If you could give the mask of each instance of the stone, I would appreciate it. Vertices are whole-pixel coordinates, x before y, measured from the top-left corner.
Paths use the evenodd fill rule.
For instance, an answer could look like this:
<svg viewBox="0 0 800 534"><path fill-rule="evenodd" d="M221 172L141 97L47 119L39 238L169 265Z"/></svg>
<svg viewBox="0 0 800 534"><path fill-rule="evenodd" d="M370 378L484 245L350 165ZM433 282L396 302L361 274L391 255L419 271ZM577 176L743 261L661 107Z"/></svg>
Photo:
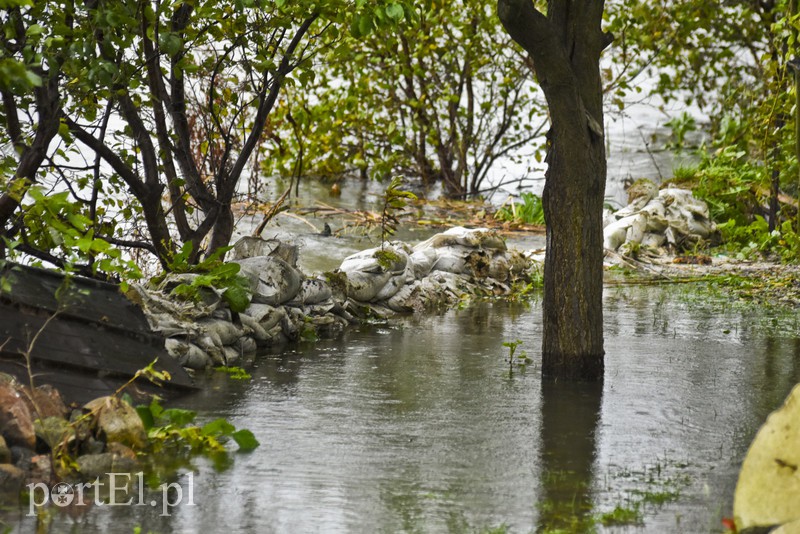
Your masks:
<svg viewBox="0 0 800 534"><path fill-rule="evenodd" d="M25 473L22 469L10 464L0 464L0 493L17 494L21 491L25 480Z"/></svg>
<svg viewBox="0 0 800 534"><path fill-rule="evenodd" d="M36 436L52 450L62 443L66 443L75 439L75 429L62 417L57 417L53 416L42 419L37 419L34 424Z"/></svg>
<svg viewBox="0 0 800 534"><path fill-rule="evenodd" d="M50 417L64 418L67 414L68 410L58 390L49 385L42 385L35 388L32 394L29 386L20 386L20 392L34 418L40 418L42 419Z"/></svg>
<svg viewBox="0 0 800 534"><path fill-rule="evenodd" d="M767 420L757 433L744 459L735 491L733 508L734 518L740 531L748 528L781 525L800 519L800 445L800 385L797 385L790 393L783 405L768 416Z"/></svg>
<svg viewBox="0 0 800 534"><path fill-rule="evenodd" d="M8 445L18 445L33 449L35 445L35 434L33 424L33 416L23 396L11 382L0 383L0 433L5 439Z"/></svg>
<svg viewBox="0 0 800 534"><path fill-rule="evenodd" d="M31 468L28 477L28 483L38 483L40 482L48 484L53 480L53 465L51 457L49 454L39 454L31 458Z"/></svg>
<svg viewBox="0 0 800 534"><path fill-rule="evenodd" d="M134 448L141 448L145 446L147 438L143 423L135 409L127 403L115 397L108 396L96 399L84 405L84 411L93 413L98 435L107 442L119 442Z"/></svg>
<svg viewBox="0 0 800 534"><path fill-rule="evenodd" d="M11 451L6 442L4 438L0 434L0 464L11 463L12 459Z"/></svg>
<svg viewBox="0 0 800 534"><path fill-rule="evenodd" d="M90 480L98 478L105 479L108 473L117 472L114 467L115 454L108 452L96 454L88 454L78 457L76 462L78 471L85 480Z"/></svg>

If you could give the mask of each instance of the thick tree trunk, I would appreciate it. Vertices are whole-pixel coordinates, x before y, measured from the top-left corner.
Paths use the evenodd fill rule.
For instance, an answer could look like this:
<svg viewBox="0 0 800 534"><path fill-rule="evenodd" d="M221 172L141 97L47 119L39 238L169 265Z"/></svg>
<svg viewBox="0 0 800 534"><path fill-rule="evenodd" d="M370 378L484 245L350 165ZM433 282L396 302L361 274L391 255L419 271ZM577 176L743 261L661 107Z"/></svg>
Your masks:
<svg viewBox="0 0 800 534"><path fill-rule="evenodd" d="M610 42L610 37L601 30L604 0L549 0L547 16L537 11L532 0L498 0L498 14L509 35L531 55L538 80L545 94L551 118L550 143L543 201L547 232L544 289L543 379L599 381L603 376L602 262L604 253L602 245L602 209L606 175L606 164L603 131L602 91L599 64L600 53Z"/></svg>

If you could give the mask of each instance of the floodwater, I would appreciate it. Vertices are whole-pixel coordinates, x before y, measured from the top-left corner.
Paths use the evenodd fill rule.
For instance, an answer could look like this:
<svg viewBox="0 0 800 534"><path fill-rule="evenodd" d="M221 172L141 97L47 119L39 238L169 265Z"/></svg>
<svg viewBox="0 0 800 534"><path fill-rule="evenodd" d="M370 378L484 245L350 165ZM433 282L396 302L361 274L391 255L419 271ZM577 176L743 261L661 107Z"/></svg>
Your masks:
<svg viewBox="0 0 800 534"><path fill-rule="evenodd" d="M350 330L342 338L302 344L286 351L259 355L252 364L251 380L237 381L220 374L210 377L206 391L180 403L198 411L203 421L223 417L254 432L262 446L250 453L236 454L231 468L216 473L207 461L198 459L193 477L181 476L184 502L162 514L161 506L93 506L66 512L51 506L50 532L132 532L137 525L145 532L309 533L350 532L481 532L505 524L506 532L587 531L590 520L617 507L640 510L638 524L621 527L594 526L600 532L720 533L720 518L729 514L738 469L757 428L800 378L800 342L797 319L761 309L738 310L707 298L694 299L689 287L607 287L605 296L606 374L602 385L541 384L538 370L541 329L539 304L483 303L435 316L412 317L385 325L367 325ZM518 341L533 361L524 369L509 370L504 342ZM36 524L25 504L3 515L20 532L33 532ZM193 506L185 503L191 489Z"/></svg>

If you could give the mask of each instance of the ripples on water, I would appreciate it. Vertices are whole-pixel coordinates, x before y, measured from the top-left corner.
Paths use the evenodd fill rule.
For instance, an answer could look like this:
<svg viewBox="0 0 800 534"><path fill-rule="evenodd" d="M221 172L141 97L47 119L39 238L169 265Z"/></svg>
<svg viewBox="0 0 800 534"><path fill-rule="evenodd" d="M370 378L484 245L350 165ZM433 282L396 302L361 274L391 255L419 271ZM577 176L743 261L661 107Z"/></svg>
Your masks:
<svg viewBox="0 0 800 534"><path fill-rule="evenodd" d="M670 489L674 499L662 505L642 504L644 532L719 532L720 518L729 513L738 466L757 428L800 378L800 343L795 332L787 337L768 337L750 328L763 311L735 312L688 304L671 289L608 288L605 297L606 377L602 389L564 384L542 387L536 367L541 331L539 305L482 304L441 316L409 319L390 326L363 326L338 339L307 344L279 354L263 354L256 360L252 381L240 382L217 376L208 391L184 402L207 419L223 417L252 430L263 445L252 453L237 455L232 469L217 474L201 461L194 477L195 507L178 507L168 519L145 507L95 508L73 520L56 514L54 533L72 526L74 532L130 532L135 524L156 532L473 532L505 523L511 532L530 532L562 525L579 532L582 518L640 501L644 493ZM518 339L535 363L509 378L503 342Z"/></svg>

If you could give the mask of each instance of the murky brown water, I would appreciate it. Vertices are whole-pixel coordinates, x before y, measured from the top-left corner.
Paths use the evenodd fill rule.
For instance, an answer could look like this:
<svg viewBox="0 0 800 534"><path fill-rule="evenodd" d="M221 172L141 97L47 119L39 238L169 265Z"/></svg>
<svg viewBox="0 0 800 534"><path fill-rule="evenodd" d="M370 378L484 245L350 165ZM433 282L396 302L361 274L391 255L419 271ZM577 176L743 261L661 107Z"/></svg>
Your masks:
<svg viewBox="0 0 800 534"><path fill-rule="evenodd" d="M263 445L250 454L236 455L233 468L217 474L201 459L192 482L195 506L176 506L169 517L159 517L160 507L93 507L73 518L56 512L50 532L130 532L137 524L152 532L476 532L505 523L509 532L533 532L558 527L581 533L587 517L637 503L643 515L640 526L596 529L614 532L720 532L720 518L729 512L738 467L758 426L800 379L800 338L796 319L759 310L737 311L710 302L688 304L684 294L688 288L608 288L605 296L607 372L602 388L565 384L541 385L536 366L541 330L539 305L482 304L441 316L410 318L391 326L366 326L349 331L342 339L307 344L279 354L264 354L255 362L252 381L239 382L216 375L208 391L184 402L208 420L221 416L252 430ZM518 340L535 362L524 371L517 369L510 378L502 342ZM23 507L9 516L21 532L34 531L35 522ZM663 505L643 502L644 495L671 491L672 497Z"/></svg>

